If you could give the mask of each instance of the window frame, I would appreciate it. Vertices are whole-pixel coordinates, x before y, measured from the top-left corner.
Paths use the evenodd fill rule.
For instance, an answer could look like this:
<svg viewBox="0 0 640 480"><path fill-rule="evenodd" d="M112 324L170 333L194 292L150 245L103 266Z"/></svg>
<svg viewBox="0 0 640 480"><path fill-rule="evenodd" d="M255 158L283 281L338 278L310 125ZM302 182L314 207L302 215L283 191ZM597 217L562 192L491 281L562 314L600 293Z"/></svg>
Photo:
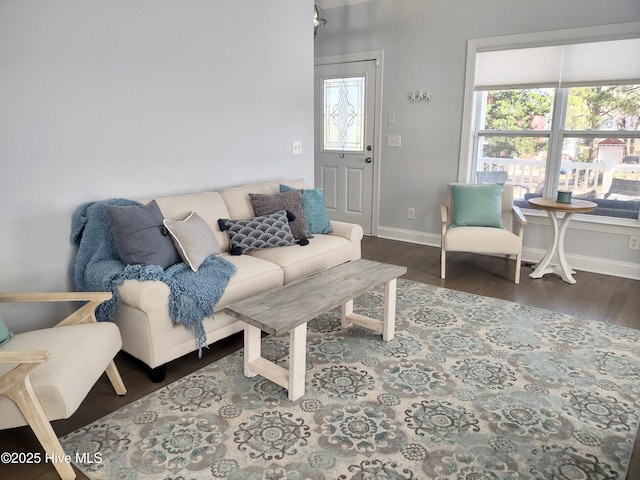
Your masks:
<svg viewBox="0 0 640 480"><path fill-rule="evenodd" d="M475 183L475 178L478 138L484 130L477 130L479 114L482 110L483 95L475 91L476 54L481 51L524 48L587 42L592 41L620 40L637 37L640 30L640 22L630 22L621 24L502 36L468 40L460 156L458 182ZM523 131L517 130L503 132L509 136L521 136L525 135L544 136L549 137L548 154L550 161L547 165L546 178L543 192L544 196L554 196L559 180L561 153L565 138L578 136L591 137L611 136L611 131L579 131L563 130L569 88L561 87L556 89L556 98L553 106L552 123L549 130ZM605 226L601 231L612 231L617 229L607 230L606 226L635 227L640 226L640 218L632 219L586 215L576 215L576 220ZM527 209L527 215L542 215L540 211ZM638 132L630 134L615 131L617 136L636 136ZM499 131L491 130L492 135Z"/></svg>

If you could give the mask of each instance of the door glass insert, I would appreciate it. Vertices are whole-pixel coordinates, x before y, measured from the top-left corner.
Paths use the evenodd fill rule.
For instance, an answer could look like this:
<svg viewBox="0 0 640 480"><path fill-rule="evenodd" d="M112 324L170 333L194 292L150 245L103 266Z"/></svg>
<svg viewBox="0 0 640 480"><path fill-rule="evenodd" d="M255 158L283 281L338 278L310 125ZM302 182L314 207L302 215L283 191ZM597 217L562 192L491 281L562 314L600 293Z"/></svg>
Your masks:
<svg viewBox="0 0 640 480"><path fill-rule="evenodd" d="M365 82L365 76L323 79L323 151L364 152Z"/></svg>

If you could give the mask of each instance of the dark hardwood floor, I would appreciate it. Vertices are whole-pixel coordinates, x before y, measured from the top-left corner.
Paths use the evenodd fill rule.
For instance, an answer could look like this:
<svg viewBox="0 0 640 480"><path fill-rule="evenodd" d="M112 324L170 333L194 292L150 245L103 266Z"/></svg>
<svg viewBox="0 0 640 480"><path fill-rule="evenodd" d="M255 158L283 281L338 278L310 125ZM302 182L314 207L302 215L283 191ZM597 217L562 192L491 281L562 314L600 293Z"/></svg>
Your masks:
<svg viewBox="0 0 640 480"><path fill-rule="evenodd" d="M602 321L640 329L640 281L582 272L577 272L575 285L567 284L554 274L535 280L529 278L530 268L523 265L520 285L513 284L515 265L500 258L460 253L449 253L446 280L440 279L440 249L371 237L365 237L362 245L364 258L406 266L409 272L402 278L477 294L494 297L569 314L580 318ZM204 350L201 360L193 353L173 362L168 366L166 381L158 385L149 382L147 369L133 358L121 352L115 359L128 391L127 396L119 397L115 395L108 380L103 376L92 390L79 409L70 419L52 422L56 433L62 436L98 419L107 414L240 348L242 344L242 335L237 334ZM28 426L0 432L0 452L43 452ZM9 465L0 463L0 480L55 479L59 478L51 464ZM637 439L627 480L640 479L640 442ZM78 472L78 479L87 479L82 473Z"/></svg>

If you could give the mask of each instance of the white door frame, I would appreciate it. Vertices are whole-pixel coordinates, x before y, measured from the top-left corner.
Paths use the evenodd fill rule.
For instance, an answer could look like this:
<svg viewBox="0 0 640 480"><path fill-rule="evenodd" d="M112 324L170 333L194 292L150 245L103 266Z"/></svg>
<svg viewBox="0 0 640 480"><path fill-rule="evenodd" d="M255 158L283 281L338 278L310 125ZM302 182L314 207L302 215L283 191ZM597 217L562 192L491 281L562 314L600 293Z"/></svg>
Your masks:
<svg viewBox="0 0 640 480"><path fill-rule="evenodd" d="M368 61L372 60L376 62L376 90L374 93L375 98L374 121L374 137L371 142L374 147L373 164L372 207L372 227L371 236L377 236L379 223L379 197L381 149L382 144L381 137L382 128L381 115L382 107L383 50L375 51L335 55L320 57L316 57L314 61L314 66L321 65ZM314 113L314 121L316 120Z"/></svg>

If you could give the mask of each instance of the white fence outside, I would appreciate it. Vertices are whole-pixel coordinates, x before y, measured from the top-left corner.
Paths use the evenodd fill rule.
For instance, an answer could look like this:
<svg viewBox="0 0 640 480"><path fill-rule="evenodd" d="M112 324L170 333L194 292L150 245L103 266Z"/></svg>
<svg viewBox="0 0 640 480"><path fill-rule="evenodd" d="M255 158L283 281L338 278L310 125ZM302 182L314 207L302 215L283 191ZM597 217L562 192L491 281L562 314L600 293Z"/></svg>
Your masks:
<svg viewBox="0 0 640 480"><path fill-rule="evenodd" d="M560 189L570 190L577 194L589 192L595 190L599 198L603 198L610 188L613 178L622 178L640 181L640 165L634 164L616 164L612 162L592 163L561 161ZM545 161L541 160L528 160L517 158L503 158L481 157L477 170L489 172L507 171L509 182L519 186L530 192L541 192L543 185Z"/></svg>

